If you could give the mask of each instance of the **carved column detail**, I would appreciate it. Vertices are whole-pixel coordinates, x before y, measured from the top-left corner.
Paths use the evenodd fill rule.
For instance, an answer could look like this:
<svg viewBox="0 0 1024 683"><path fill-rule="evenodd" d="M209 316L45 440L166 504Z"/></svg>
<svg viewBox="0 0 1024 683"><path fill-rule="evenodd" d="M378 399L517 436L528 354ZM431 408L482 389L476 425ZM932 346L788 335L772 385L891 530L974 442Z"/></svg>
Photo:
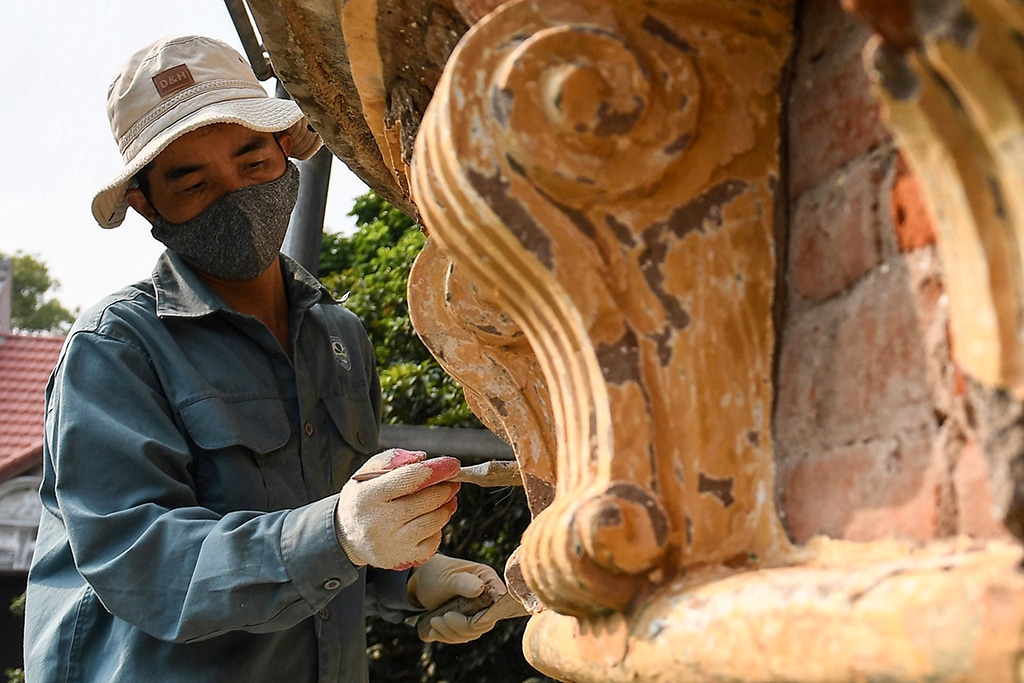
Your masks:
<svg viewBox="0 0 1024 683"><path fill-rule="evenodd" d="M864 52L893 135L921 182L933 213L950 299L951 334L955 357L966 372L986 384L1012 391L1018 398L1024 396L1024 205L1021 195L1024 171L1024 5L1004 0L948 0L929 4L904 1L881 5L861 0L845 0L848 9L871 23L879 33Z"/></svg>
<svg viewBox="0 0 1024 683"><path fill-rule="evenodd" d="M645 2L590 0L570 3L535 0L508 3L473 26L453 53L422 122L413 158L412 195L425 223L457 273L523 333L548 390L555 445L554 501L539 513L524 536L520 559L526 582L545 604L564 614L584 616L628 609L635 597L688 569L715 565L751 567L781 563L790 550L775 513L771 446L775 190L778 180L778 78L789 48L791 2ZM521 443L514 443L526 476L551 477Z"/></svg>

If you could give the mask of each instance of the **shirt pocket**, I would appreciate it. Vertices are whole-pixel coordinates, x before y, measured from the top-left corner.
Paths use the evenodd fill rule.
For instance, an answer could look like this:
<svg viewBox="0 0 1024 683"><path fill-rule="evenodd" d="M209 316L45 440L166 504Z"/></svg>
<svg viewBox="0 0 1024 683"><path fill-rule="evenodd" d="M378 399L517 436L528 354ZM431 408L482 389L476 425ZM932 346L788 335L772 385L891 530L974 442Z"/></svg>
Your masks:
<svg viewBox="0 0 1024 683"><path fill-rule="evenodd" d="M336 441L331 445L332 451L341 456L334 459L330 476L333 490L338 490L358 467L372 454L379 450L378 428L379 428L375 414L365 399L357 400L344 396L334 396L322 399L322 405L326 410L330 422L337 432L331 438Z"/></svg>
<svg viewBox="0 0 1024 683"><path fill-rule="evenodd" d="M215 396L201 399L180 408L179 413L193 446L193 470L199 503L222 514L239 509L273 510L300 505L307 502L298 450L293 441L288 417L282 401L276 398L227 399Z"/></svg>

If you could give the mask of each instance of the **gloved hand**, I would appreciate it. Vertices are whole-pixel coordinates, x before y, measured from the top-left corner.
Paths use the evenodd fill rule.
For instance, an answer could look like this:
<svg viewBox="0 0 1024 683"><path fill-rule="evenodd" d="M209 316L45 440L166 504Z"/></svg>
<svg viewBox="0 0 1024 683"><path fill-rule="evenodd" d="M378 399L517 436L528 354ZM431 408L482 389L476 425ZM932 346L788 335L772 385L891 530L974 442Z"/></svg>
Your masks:
<svg viewBox="0 0 1024 683"><path fill-rule="evenodd" d="M460 483L444 481L458 473L460 464L457 458L441 457L427 460L424 452L391 449L372 456L339 492L335 515L335 530L339 544L353 563L387 569L402 569L424 563L435 553L441 541L441 530L455 512L457 505L456 495L460 487ZM359 476L378 471L388 471L378 477L362 481L357 480Z"/></svg>
<svg viewBox="0 0 1024 683"><path fill-rule="evenodd" d="M487 590L495 600L506 592L506 588L495 570L487 565L437 554L414 571L407 585L410 601L432 611L455 597L475 597ZM431 619L429 632L421 638L426 642L435 641L452 644L470 642L492 629L495 622L480 618L487 610L474 615L466 615L454 610Z"/></svg>

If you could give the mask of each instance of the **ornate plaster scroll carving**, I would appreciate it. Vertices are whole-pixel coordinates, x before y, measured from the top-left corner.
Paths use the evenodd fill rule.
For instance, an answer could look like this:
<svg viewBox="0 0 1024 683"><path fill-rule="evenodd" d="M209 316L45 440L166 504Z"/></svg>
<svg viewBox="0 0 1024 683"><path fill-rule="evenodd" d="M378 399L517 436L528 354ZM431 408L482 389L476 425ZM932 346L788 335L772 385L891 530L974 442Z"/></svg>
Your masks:
<svg viewBox="0 0 1024 683"><path fill-rule="evenodd" d="M476 23L453 54L422 122L413 162L413 197L433 238L482 295L521 328L548 386L557 448L554 501L536 517L524 536L520 559L525 580L544 603L560 613L584 617L628 609L637 597L687 570L710 566L758 567L785 562L791 550L775 513L770 432L775 258L772 226L778 169L778 81L789 48L790 2L634 2L599 0L570 2L510 2Z"/></svg>
<svg viewBox="0 0 1024 683"><path fill-rule="evenodd" d="M432 239L428 240L410 272L409 305L415 328L427 347L449 373L463 384L469 405L488 428L512 446L523 473L528 503L532 514L537 515L554 499L555 463L555 442L550 397L536 358L519 327L503 312L485 300L462 269L453 264Z"/></svg>
<svg viewBox="0 0 1024 683"><path fill-rule="evenodd" d="M470 407L488 428L511 445L521 468L528 505L533 516L540 514L555 498L556 448L550 395L534 354L522 331L508 315L486 300L465 271L452 263L433 239L428 238L410 273L408 293L410 311L417 333L441 365L462 384ZM546 606L524 581L519 549L506 562L505 579L508 588L531 613L541 612Z"/></svg>
<svg viewBox="0 0 1024 683"><path fill-rule="evenodd" d="M932 211L946 275L954 356L965 372L988 386L1009 390L1018 398L1024 397L1024 201L1021 194L1024 177L1024 4L999 0L949 0L933 3L903 1L886 3L846 0L847 9L865 19L879 33L865 51L865 59L895 138L922 184Z"/></svg>

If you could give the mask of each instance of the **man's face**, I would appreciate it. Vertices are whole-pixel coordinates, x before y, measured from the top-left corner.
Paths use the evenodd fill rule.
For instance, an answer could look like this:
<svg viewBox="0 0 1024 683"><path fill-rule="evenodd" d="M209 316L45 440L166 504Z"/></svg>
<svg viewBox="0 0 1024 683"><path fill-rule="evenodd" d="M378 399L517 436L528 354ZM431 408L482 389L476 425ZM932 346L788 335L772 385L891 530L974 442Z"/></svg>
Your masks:
<svg viewBox="0 0 1024 683"><path fill-rule="evenodd" d="M281 177L286 167L286 156L291 147L291 137L286 133L273 134L256 132L236 124L220 123L206 126L181 136L161 152L151 164L148 176L149 196L148 200L139 189L129 189L125 196L127 202L150 221L157 213L170 223L183 223L197 216L219 198L238 189L271 181Z"/></svg>

